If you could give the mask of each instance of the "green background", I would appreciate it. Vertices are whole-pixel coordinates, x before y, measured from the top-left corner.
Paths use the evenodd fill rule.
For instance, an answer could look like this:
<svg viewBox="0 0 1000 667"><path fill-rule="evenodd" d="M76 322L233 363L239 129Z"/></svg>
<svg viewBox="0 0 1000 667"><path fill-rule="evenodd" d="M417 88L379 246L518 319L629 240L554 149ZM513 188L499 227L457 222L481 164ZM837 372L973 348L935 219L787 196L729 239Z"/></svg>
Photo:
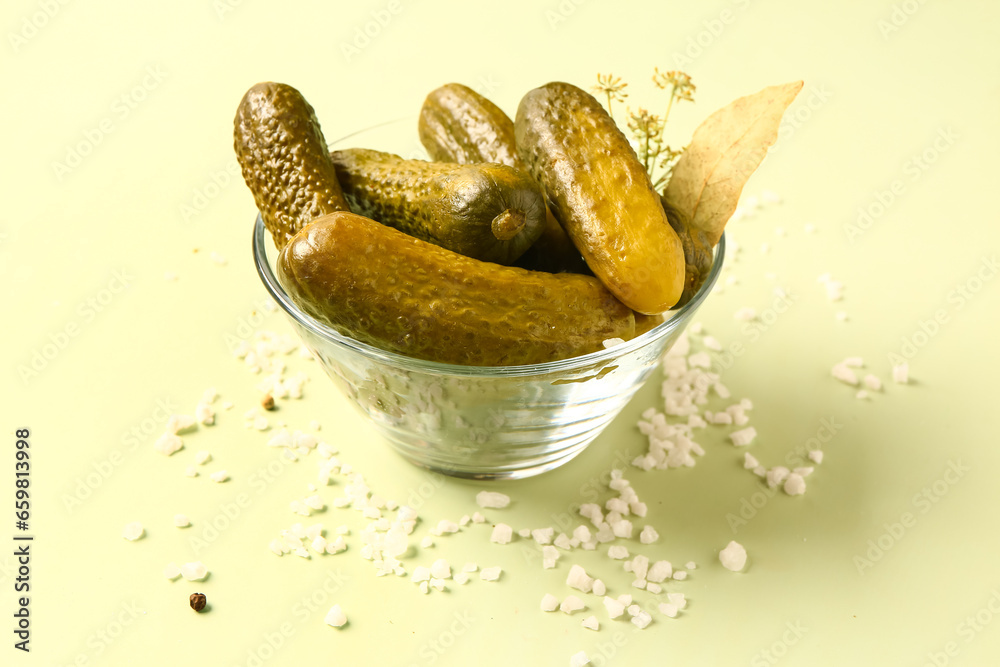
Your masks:
<svg viewBox="0 0 1000 667"><path fill-rule="evenodd" d="M775 0L693 3L579 1L468 3L415 0L316 3L212 2L146 3L13 0L2 9L4 96L0 273L3 283L3 507L0 579L4 665L245 664L334 664L563 665L580 649L602 664L985 665L1000 659L1000 593L995 434L998 305L996 184L1000 107L999 5L984 1L799 3ZM287 508L316 476L309 459L264 482L259 472L278 459L265 434L244 429L242 413L260 400L255 377L228 353L227 338L255 330L291 331L280 313L270 313L249 252L254 203L234 167L231 120L244 90L262 79L291 83L312 102L330 140L381 122L415 115L428 91L453 80L485 92L511 115L524 91L554 79L589 86L600 71L629 81L629 104L658 110L665 100L650 83L653 66L690 72L698 88L695 103L675 106L668 131L679 146L710 111L767 85L803 78L806 86L787 114L779 142L743 194L779 193L784 201L728 225L728 239L742 246L696 320L725 345L744 344L722 375L735 396L753 399L754 453L766 466L780 464L831 421L839 426L803 497L773 496L742 526L726 520L763 489L725 438L731 427L711 427L697 438L707 451L692 470L626 471L662 538L637 552L699 566L686 581L668 584L691 600L678 619L658 615L644 632L608 619L596 597L572 617L537 610L543 592L565 597L568 564L578 561L620 594L632 578L599 552L565 555L556 569L543 571L529 542L490 545L488 526L474 526L406 559L408 569L440 557L504 567L503 577L423 597L407 579L379 579L359 554L360 514L332 508L308 520L352 527L347 553L308 561L271 555L266 543L297 518ZM313 419L378 494L420 504L419 539L438 521L472 512L479 484L432 477L391 453L310 361L291 355L289 366L310 373L304 400L281 402L277 418L304 430ZM577 503L592 500L608 467L646 449L634 421L660 398L655 378L591 447L564 468L532 480L492 485L515 498L510 508L485 513L518 529L560 524ZM32 654L12 648L14 429L32 432ZM186 449L167 459L151 449L164 424L160 403L189 414L209 385L237 406L186 439ZM858 354L887 385L868 402L830 377L831 365ZM765 312L778 285L795 295L794 306L768 325L746 329L732 314L745 305ZM201 559L212 573L206 583L168 582L160 574L166 563ZM718 565L717 552L735 538L751 555L746 572L734 575ZM910 356L911 385L890 382L892 353ZM826 271L845 285L843 302L830 303L816 277ZM338 632L322 622L331 604L340 603L351 622ZM182 474L201 448L215 457L196 480ZM119 537L127 522L143 521L148 535L134 544ZM208 594L210 613L195 615L186 599L196 589ZM602 621L597 634L578 625L591 612ZM206 473L227 468L232 480L214 485ZM191 516L191 529L172 527L177 512Z"/></svg>

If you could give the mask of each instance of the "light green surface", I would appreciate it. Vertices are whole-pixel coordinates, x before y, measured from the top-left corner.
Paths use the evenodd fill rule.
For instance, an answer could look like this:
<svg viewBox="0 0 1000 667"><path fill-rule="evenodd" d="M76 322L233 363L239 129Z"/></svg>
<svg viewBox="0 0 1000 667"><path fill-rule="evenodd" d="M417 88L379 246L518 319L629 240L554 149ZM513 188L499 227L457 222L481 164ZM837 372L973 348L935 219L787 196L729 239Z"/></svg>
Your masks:
<svg viewBox="0 0 1000 667"><path fill-rule="evenodd" d="M0 215L0 276L4 284L3 472L3 544L10 544L14 428L31 427L33 464L32 654L12 649L14 563L7 545L0 550L5 665L245 665L270 640L282 646L262 664L565 665L576 650L615 652L607 664L803 665L995 664L1000 656L996 561L999 495L994 427L998 282L993 274L967 302L954 297L956 287L974 282L1000 247L996 208L1000 51L994 35L1000 12L995 2L671 3L551 2L547 3L363 2L317 11L315 3L204 2L192 3L51 3L17 0L4 5L3 211ZM525 90L555 78L589 86L596 72L613 72L632 82L630 102L656 108L660 100L648 82L653 66L687 69L698 86L697 103L676 107L670 128L679 144L706 114L738 96L798 77L807 81L775 150L746 191L776 190L785 202L729 226L729 238L744 248L726 272L741 281L710 297L699 318L718 340L746 346L723 378L736 396L754 399L755 455L771 466L816 434L824 418L842 424L803 497L774 496L735 536L725 518L761 489L717 426L698 438L708 451L694 469L628 473L662 539L636 551L700 567L670 589L687 593L691 603L677 620L658 616L644 632L608 619L598 601L574 617L537 611L543 592L566 596L565 577L572 560L605 579L614 594L628 591L631 577L597 552L564 556L558 568L543 572L525 541L491 546L486 525L473 527L407 559L408 568L439 558L504 567L503 578L424 597L406 579L377 579L358 553L359 514L331 508L314 520L353 527L347 553L309 561L271 555L266 543L296 519L286 508L315 477L312 460L288 467L270 484L253 475L277 457L262 434L244 429L241 414L259 400L254 378L226 349L266 298L250 259L251 197L235 172L230 123L241 94L253 83L271 78L298 86L316 108L328 138L415 113L428 90L451 80L484 90L511 114ZM277 417L300 429L314 419L378 494L403 501L422 497L420 537L439 519L470 513L478 484L432 478L392 455L309 362L292 356L289 363L312 373L305 400L283 402ZM516 528L552 525L575 503L591 500L596 481L624 451L629 459L645 446L633 423L659 396L654 380L584 455L551 475L496 487L515 497L511 508L487 514ZM150 448L163 425L158 402L188 413L209 385L237 405L168 460ZM889 380L889 355L915 336L922 344L910 361L914 382L861 401L828 374L844 356L861 355L880 378ZM755 340L732 317L740 306L766 309L778 284L797 296L794 306ZM843 229L898 178L896 201L853 243ZM76 332L36 376L23 380L17 369L67 327ZM182 475L200 448L233 476L225 485ZM206 583L166 582L163 566L198 558L212 571ZM743 575L723 571L715 555L733 537L747 546L751 562ZM250 502L200 554L191 544L242 495ZM969 469L932 504L917 497L958 462ZM360 52L342 52L374 14L389 20ZM72 510L64 501L95 468L111 472ZM844 301L830 304L815 277L826 271L846 285ZM70 173L56 174L71 146L101 139ZM351 624L338 632L322 622L334 602L345 608ZM860 574L857 562L878 539L892 547ZM186 604L195 589L208 594L212 612L198 616ZM120 538L123 525L142 520L148 536L134 544ZM898 538L883 535L908 512L915 518ZM940 310L946 320L926 339L917 333ZM270 314L259 328L288 332L280 314ZM578 625L591 612L603 623L597 634ZM132 449L127 432L156 424ZM127 289L105 293L115 275L127 275ZM177 511L192 517L192 529L173 528ZM937 160L921 171L912 160L926 151ZM224 268L209 260L213 250L230 259ZM109 296L99 313L84 303Z"/></svg>

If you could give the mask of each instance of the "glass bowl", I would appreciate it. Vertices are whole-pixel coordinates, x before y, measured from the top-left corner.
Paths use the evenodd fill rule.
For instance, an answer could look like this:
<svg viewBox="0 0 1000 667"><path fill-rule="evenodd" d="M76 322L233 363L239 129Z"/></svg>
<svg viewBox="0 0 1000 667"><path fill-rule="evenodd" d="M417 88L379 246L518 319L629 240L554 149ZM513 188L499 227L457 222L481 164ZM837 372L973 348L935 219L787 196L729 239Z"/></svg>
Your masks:
<svg viewBox="0 0 1000 667"><path fill-rule="evenodd" d="M533 365L495 367L465 366L425 361L382 350L340 334L302 311L282 288L275 274L276 250L259 214L253 231L253 252L260 279L331 379L397 452L414 464L448 475L479 479L513 479L539 474L564 464L580 453L616 416L648 378L663 354L673 345L715 284L724 259L724 237L715 249L713 266L701 290L682 308L670 312L666 321L626 343L579 357ZM379 148L376 140L357 144ZM363 136L364 132L351 135L353 141Z"/></svg>

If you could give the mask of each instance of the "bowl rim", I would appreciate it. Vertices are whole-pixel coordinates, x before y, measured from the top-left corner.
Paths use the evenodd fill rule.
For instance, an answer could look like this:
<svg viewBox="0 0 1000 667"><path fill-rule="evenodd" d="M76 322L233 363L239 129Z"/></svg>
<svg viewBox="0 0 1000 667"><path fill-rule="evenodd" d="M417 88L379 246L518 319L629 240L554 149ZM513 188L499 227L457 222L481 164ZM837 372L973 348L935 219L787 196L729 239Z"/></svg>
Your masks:
<svg viewBox="0 0 1000 667"><path fill-rule="evenodd" d="M712 267L702 286L689 302L675 311L668 311L671 315L667 320L638 336L621 344L579 356L536 364L505 366L471 366L425 360L381 349L346 336L306 314L291 299L278 280L268 260L267 249L267 231L259 211L255 221L252 243L254 259L258 274L269 294L295 322L321 338L345 347L381 363L397 367L403 370L454 376L485 376L524 377L584 368L610 361L641 348L674 332L703 302L714 286L721 272L725 255L725 233L721 237L714 250Z"/></svg>

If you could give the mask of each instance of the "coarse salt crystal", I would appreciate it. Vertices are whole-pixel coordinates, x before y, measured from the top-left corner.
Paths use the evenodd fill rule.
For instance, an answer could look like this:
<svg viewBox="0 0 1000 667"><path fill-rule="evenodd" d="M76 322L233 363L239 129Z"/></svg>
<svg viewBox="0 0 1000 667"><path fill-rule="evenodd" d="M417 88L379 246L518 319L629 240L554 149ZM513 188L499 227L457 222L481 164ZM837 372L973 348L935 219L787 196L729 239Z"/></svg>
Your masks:
<svg viewBox="0 0 1000 667"><path fill-rule="evenodd" d="M192 581L202 581L208 574L207 566L199 560L195 562L189 562L181 566L181 573L185 580Z"/></svg>
<svg viewBox="0 0 1000 667"><path fill-rule="evenodd" d="M675 618L678 614L678 609L676 605L669 603L660 603L658 607L661 613L671 618Z"/></svg>
<svg viewBox="0 0 1000 667"><path fill-rule="evenodd" d="M526 528L524 529L519 529L517 532L518 536L522 538L527 539L531 537L531 529Z"/></svg>
<svg viewBox="0 0 1000 667"><path fill-rule="evenodd" d="M687 602L685 594L681 593L668 593L667 596L670 603L676 605L679 610L683 610L686 606Z"/></svg>
<svg viewBox="0 0 1000 667"><path fill-rule="evenodd" d="M531 531L531 536L538 544L543 545L551 544L554 534L554 530L551 526L547 528L539 529L535 529Z"/></svg>
<svg viewBox="0 0 1000 667"><path fill-rule="evenodd" d="M438 522L436 527L432 532L439 536L445 534L454 533L459 530L459 526L454 521L443 519Z"/></svg>
<svg viewBox="0 0 1000 667"><path fill-rule="evenodd" d="M651 582L647 581L645 585L645 590L650 593L655 594L660 594L662 591L662 587L658 584Z"/></svg>
<svg viewBox="0 0 1000 667"><path fill-rule="evenodd" d="M224 469L215 472L210 475L210 478L213 482L220 483L226 482L229 478L228 472Z"/></svg>
<svg viewBox="0 0 1000 667"><path fill-rule="evenodd" d="M742 321L749 321L753 320L757 318L756 312L753 308L745 307L738 310L734 313L734 319Z"/></svg>
<svg viewBox="0 0 1000 667"><path fill-rule="evenodd" d="M543 597L540 604L540 610L547 612L554 612L559 606L559 600L553 594L546 593Z"/></svg>
<svg viewBox="0 0 1000 667"><path fill-rule="evenodd" d="M347 623L347 619L339 604L335 604L328 612L325 617L325 621L329 626L338 628L342 627Z"/></svg>
<svg viewBox="0 0 1000 667"><path fill-rule="evenodd" d="M754 427L749 427L732 432L729 436L730 439L735 446L745 446L751 444L756 436L757 433Z"/></svg>
<svg viewBox="0 0 1000 667"><path fill-rule="evenodd" d="M502 493L496 492L482 491L477 494L476 499L477 504L482 508L499 509L506 508L510 502L510 497Z"/></svg>
<svg viewBox="0 0 1000 667"><path fill-rule="evenodd" d="M872 374L867 374L863 380L867 388L874 391L880 391L882 388L882 383L880 379L876 376Z"/></svg>
<svg viewBox="0 0 1000 667"><path fill-rule="evenodd" d="M579 651L571 656L570 661L570 667L583 667L586 665L590 664L590 660L585 651Z"/></svg>
<svg viewBox="0 0 1000 667"><path fill-rule="evenodd" d="M553 542L553 544L561 549L566 550L571 550L573 547L570 538L564 533L560 533Z"/></svg>
<svg viewBox="0 0 1000 667"><path fill-rule="evenodd" d="M189 477L196 477L200 474L194 466L188 466L185 470L185 475Z"/></svg>
<svg viewBox="0 0 1000 667"><path fill-rule="evenodd" d="M453 580L456 584L462 585L466 584L470 578L469 574L465 572L459 572L454 575Z"/></svg>
<svg viewBox="0 0 1000 667"><path fill-rule="evenodd" d="M195 455L195 463L199 465L203 465L210 461L212 457L208 451L202 450Z"/></svg>
<svg viewBox="0 0 1000 667"><path fill-rule="evenodd" d="M198 421L200 423L204 425L214 425L215 421L215 412L210 405L204 403L200 403L196 406L195 413L195 417Z"/></svg>
<svg viewBox="0 0 1000 667"><path fill-rule="evenodd" d="M188 527L191 525L189 518L183 514L176 514L173 520L175 526L179 528Z"/></svg>
<svg viewBox="0 0 1000 667"><path fill-rule="evenodd" d="M753 455L748 452L744 453L744 469L753 469L760 465L757 459Z"/></svg>
<svg viewBox="0 0 1000 667"><path fill-rule="evenodd" d="M707 352L699 352L688 356L688 362L689 366L697 368L704 368L706 369L711 367L711 358Z"/></svg>
<svg viewBox="0 0 1000 667"><path fill-rule="evenodd" d="M630 620L634 625L640 629L645 629L649 625L652 620L651 616L648 612L644 611L640 611Z"/></svg>
<svg viewBox="0 0 1000 667"><path fill-rule="evenodd" d="M672 567L670 562L665 560L661 560L653 563L649 568L646 574L646 580L657 583L662 583L664 580L672 575Z"/></svg>
<svg viewBox="0 0 1000 667"><path fill-rule="evenodd" d="M595 615L585 618L581 623L582 627L597 631L599 628L599 622Z"/></svg>
<svg viewBox="0 0 1000 667"><path fill-rule="evenodd" d="M806 484L803 477L804 476L794 473L789 474L784 482L783 489L789 495L800 495L804 493L806 489Z"/></svg>
<svg viewBox="0 0 1000 667"><path fill-rule="evenodd" d="M506 524L500 523L494 526L490 539L491 542L503 545L504 544L508 544L512 539L513 535L513 531L512 527Z"/></svg>
<svg viewBox="0 0 1000 667"><path fill-rule="evenodd" d="M808 453L808 458L817 464L821 464L823 460L824 454L823 450L813 450Z"/></svg>
<svg viewBox="0 0 1000 667"><path fill-rule="evenodd" d="M687 579L687 572L683 570L677 570L672 574L672 578L679 581Z"/></svg>
<svg viewBox="0 0 1000 667"><path fill-rule="evenodd" d="M893 366L892 373L894 382L901 384L907 384L909 380L909 367L907 362L903 362Z"/></svg>
<svg viewBox="0 0 1000 667"><path fill-rule="evenodd" d="M641 590L645 589L647 585L647 581L644 579L634 579L631 585L633 587Z"/></svg>
<svg viewBox="0 0 1000 667"><path fill-rule="evenodd" d="M594 579L588 575L582 566L574 564L571 568L566 581L566 585L579 590L585 593L589 593L593 589Z"/></svg>
<svg viewBox="0 0 1000 667"><path fill-rule="evenodd" d="M657 541L659 537L658 532L651 525L645 525L640 534L640 542L643 544L651 544Z"/></svg>
<svg viewBox="0 0 1000 667"><path fill-rule="evenodd" d="M170 416L167 422L166 427L168 433L181 434L195 429L197 425L196 419L189 415L179 415L175 414Z"/></svg>
<svg viewBox="0 0 1000 667"><path fill-rule="evenodd" d="M857 376L853 370L843 362L836 364L831 368L831 375L836 379L846 384L854 386L858 385L859 381Z"/></svg>
<svg viewBox="0 0 1000 667"><path fill-rule="evenodd" d="M181 570L175 563L171 562L164 569L163 573L164 577L170 580L175 580L181 576Z"/></svg>
<svg viewBox="0 0 1000 667"><path fill-rule="evenodd" d="M604 597L603 600L604 605L607 610L609 617L613 619L620 617L625 611L626 605L620 601L609 597Z"/></svg>
<svg viewBox="0 0 1000 667"><path fill-rule="evenodd" d="M122 535L123 538L129 541L135 541L143 537L145 533L143 526L140 522L131 522L133 523L126 524L123 530Z"/></svg>
<svg viewBox="0 0 1000 667"><path fill-rule="evenodd" d="M438 559L431 565L430 570L431 576L440 579L447 579L451 578L451 567L447 560L443 559Z"/></svg>
<svg viewBox="0 0 1000 667"><path fill-rule="evenodd" d="M595 595L602 596L606 595L606 584L600 579L595 579L593 583L592 591Z"/></svg>
<svg viewBox="0 0 1000 667"><path fill-rule="evenodd" d="M612 338L608 339L605 339L602 343L605 349L608 349L625 343L625 340L620 338Z"/></svg>
<svg viewBox="0 0 1000 667"><path fill-rule="evenodd" d="M182 449L183 449L183 442L181 438L172 433L164 433L154 442L154 449L162 454L169 456Z"/></svg>
<svg viewBox="0 0 1000 667"><path fill-rule="evenodd" d="M727 569L734 572L742 571L745 566L747 558L747 554L744 547L735 541L731 541L725 548L720 551L719 556L721 564Z"/></svg>
<svg viewBox="0 0 1000 667"><path fill-rule="evenodd" d="M574 595L569 595L561 603L559 608L563 613L571 614L576 611L584 609L586 604L578 597Z"/></svg>
<svg viewBox="0 0 1000 667"><path fill-rule="evenodd" d="M690 561L685 564L686 569L690 570L697 569L697 565L694 561Z"/></svg>
<svg viewBox="0 0 1000 667"><path fill-rule="evenodd" d="M483 568L480 573L480 579L484 581L497 581L500 577L502 573L502 569L499 567L493 567L489 568Z"/></svg>
<svg viewBox="0 0 1000 667"><path fill-rule="evenodd" d="M473 523L485 523L486 521L485 517L481 513L477 511L478 512L474 512L471 518Z"/></svg>
<svg viewBox="0 0 1000 667"><path fill-rule="evenodd" d="M772 488L784 482L790 473L789 468L782 466L776 466L767 471L766 476L766 480L769 487Z"/></svg>

